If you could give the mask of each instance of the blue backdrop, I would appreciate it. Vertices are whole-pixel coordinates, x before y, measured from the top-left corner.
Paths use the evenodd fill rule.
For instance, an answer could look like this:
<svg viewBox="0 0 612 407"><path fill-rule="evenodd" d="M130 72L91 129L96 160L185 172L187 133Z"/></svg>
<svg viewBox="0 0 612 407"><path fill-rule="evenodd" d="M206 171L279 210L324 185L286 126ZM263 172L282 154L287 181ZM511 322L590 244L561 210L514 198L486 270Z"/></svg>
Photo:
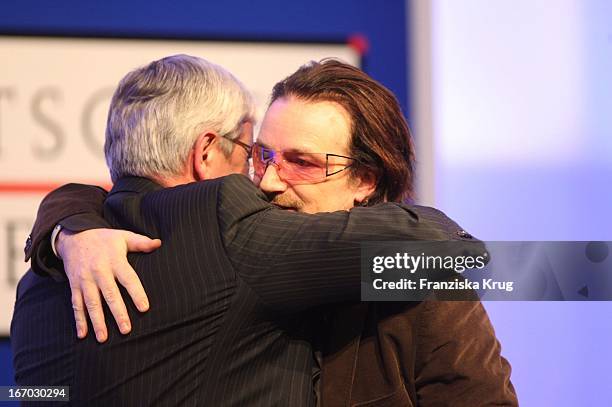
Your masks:
<svg viewBox="0 0 612 407"><path fill-rule="evenodd" d="M408 107L407 93L406 26L406 8L403 0L387 0L382 7L380 2L367 0L363 1L340 0L280 1L189 1L177 2L170 6L167 2L135 0L128 2L111 1L101 2L62 1L51 3L31 0L2 5L0 16L0 31L11 33L119 36L133 36L175 38L323 41L335 40L345 41L353 34L363 34L369 42L369 52L364 60L365 70L395 92L404 108Z"/></svg>

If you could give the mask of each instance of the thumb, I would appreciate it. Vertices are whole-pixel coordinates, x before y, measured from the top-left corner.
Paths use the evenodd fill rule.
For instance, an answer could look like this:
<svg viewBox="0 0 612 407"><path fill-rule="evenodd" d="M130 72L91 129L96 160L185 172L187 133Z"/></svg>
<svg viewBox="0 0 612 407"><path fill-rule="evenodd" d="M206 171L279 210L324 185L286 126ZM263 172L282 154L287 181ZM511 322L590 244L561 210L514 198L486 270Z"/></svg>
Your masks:
<svg viewBox="0 0 612 407"><path fill-rule="evenodd" d="M149 237L131 232L126 231L124 235L127 247L128 252L143 252L148 253L155 250L161 246L161 239L150 239Z"/></svg>

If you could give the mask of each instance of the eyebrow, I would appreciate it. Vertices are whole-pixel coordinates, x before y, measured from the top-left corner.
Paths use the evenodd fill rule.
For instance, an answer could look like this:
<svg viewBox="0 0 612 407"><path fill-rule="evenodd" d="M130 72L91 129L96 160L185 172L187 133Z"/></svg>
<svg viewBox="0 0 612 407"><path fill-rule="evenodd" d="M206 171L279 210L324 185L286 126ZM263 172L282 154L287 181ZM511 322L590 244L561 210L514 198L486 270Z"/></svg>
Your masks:
<svg viewBox="0 0 612 407"><path fill-rule="evenodd" d="M297 148L290 148L286 149L282 149L281 151L283 151L293 153L302 153L309 154L314 152L305 151L301 149ZM265 143L258 140L253 144L257 144L262 147L267 149L274 150L278 150L274 148Z"/></svg>

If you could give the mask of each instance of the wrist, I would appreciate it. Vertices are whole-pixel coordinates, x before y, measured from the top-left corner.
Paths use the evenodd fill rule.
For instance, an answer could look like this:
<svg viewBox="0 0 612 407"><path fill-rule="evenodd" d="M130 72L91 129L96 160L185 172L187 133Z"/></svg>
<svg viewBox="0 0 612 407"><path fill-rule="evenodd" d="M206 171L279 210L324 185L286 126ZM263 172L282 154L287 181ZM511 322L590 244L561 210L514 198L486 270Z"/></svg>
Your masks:
<svg viewBox="0 0 612 407"><path fill-rule="evenodd" d="M61 252L61 245L63 240L62 237L64 228L61 224L57 224L54 228L51 234L51 248L56 257L61 260L62 259Z"/></svg>

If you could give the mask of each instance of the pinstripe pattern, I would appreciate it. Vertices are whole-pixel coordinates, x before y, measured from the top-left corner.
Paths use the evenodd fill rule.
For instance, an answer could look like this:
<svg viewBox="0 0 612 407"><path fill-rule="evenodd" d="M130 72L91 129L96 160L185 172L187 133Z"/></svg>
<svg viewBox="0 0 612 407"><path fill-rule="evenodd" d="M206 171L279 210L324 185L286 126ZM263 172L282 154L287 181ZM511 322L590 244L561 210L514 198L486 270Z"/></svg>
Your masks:
<svg viewBox="0 0 612 407"><path fill-rule="evenodd" d="M129 336L121 336L116 329L110 329L108 343L98 345L92 335L82 341L73 340L73 320L67 284L28 273L21 284L12 327L16 381L21 384L70 384L75 404L102 405L312 406L315 402L312 383L313 357L303 312L319 305L359 299L360 242L364 240L448 239L449 228L427 209L388 203L371 208L314 215L291 213L274 209L245 176L233 175L220 179L165 189L143 178L127 178L119 181L106 199L103 218L113 227L127 229L163 239L163 247L150 254L130 254L129 260L137 271L151 301L151 311L141 314L128 302L133 331ZM107 321L113 321L109 310L105 309ZM38 324L30 324L31 318L37 318Z"/></svg>

